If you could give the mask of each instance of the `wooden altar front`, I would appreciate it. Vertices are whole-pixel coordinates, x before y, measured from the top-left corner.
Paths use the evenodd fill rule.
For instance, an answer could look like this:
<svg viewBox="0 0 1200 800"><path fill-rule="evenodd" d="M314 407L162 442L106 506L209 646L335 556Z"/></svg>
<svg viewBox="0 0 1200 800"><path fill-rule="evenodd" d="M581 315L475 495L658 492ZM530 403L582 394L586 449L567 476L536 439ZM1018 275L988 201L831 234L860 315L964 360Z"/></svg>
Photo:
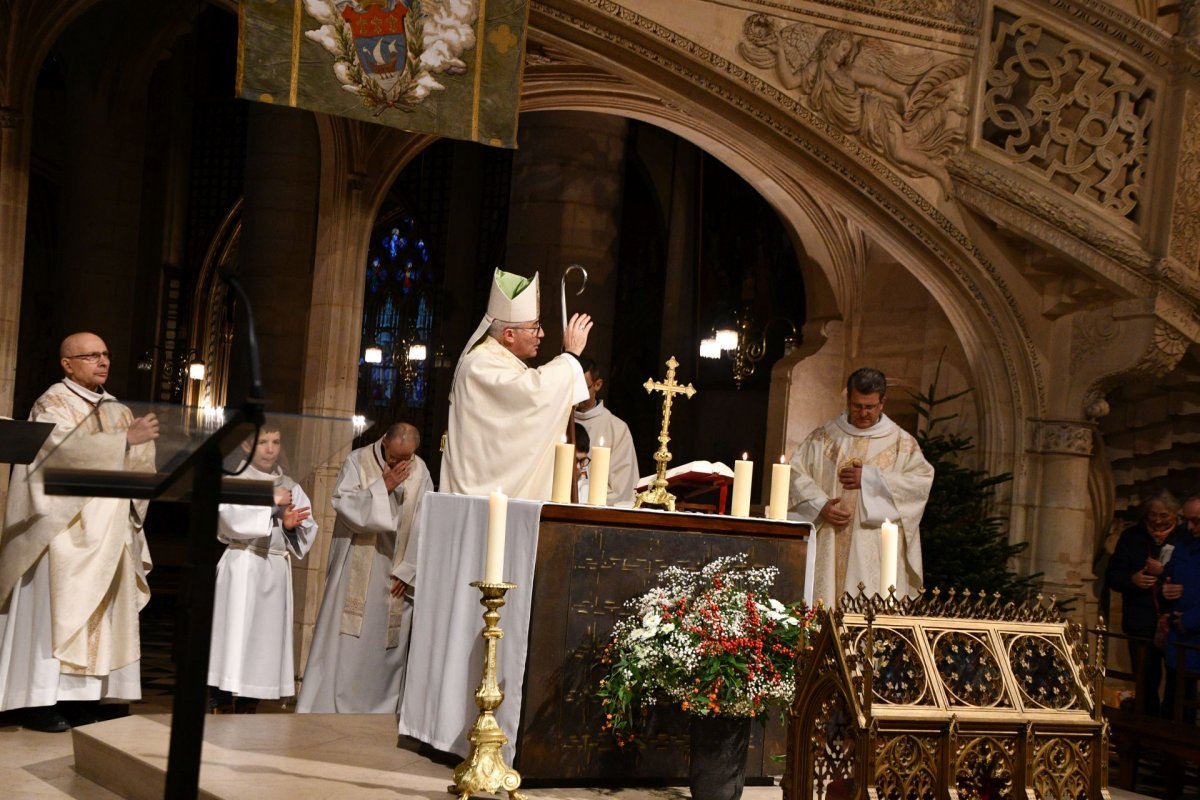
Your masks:
<svg viewBox="0 0 1200 800"><path fill-rule="evenodd" d="M587 506L546 504L541 511L526 668L515 766L527 782L660 783L687 781L689 740L686 715L669 708L654 712L645 749L618 748L611 737L601 731L603 711L594 694L604 670L600 661L614 624L626 611L624 603L653 587L666 566L697 568L720 556L745 553L749 566L776 566L780 572L772 594L786 603L803 597L804 571L810 526L800 523ZM751 779L781 774L783 766L770 757L785 753L786 737L782 709L764 727L753 724L747 775Z"/></svg>

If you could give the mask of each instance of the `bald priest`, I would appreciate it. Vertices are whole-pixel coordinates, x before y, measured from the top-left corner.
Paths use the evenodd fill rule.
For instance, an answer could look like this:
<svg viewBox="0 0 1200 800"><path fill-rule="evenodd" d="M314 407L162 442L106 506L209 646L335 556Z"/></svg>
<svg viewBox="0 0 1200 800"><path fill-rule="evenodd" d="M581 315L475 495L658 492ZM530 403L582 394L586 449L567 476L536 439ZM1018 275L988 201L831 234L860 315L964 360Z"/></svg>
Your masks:
<svg viewBox="0 0 1200 800"><path fill-rule="evenodd" d="M492 280L487 311L460 359L451 388L447 439L442 461L439 491L481 496L499 488L512 497L545 501L551 497L554 445L562 439L574 405L590 397L579 360L593 323L587 314L573 314L563 334L563 352L536 369L525 362L536 357L544 334L540 321L539 280L496 270Z"/></svg>

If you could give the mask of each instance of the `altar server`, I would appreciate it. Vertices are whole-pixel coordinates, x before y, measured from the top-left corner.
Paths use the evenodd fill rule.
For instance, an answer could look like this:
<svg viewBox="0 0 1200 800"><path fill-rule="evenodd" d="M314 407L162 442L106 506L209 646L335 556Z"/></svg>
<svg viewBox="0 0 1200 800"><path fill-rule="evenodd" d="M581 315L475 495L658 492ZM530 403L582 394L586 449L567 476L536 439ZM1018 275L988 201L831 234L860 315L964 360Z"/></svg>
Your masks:
<svg viewBox="0 0 1200 800"><path fill-rule="evenodd" d="M496 269L493 279L487 312L458 363L451 388L447 439L442 461L439 491L483 496L501 487L510 497L540 500L550 499L553 476L553 447L563 436L573 406L589 397L580 358L593 322L587 314L573 314L564 332L564 352L537 369L524 362L536 356L544 333L540 321L538 274L531 279Z"/></svg>
<svg viewBox="0 0 1200 800"><path fill-rule="evenodd" d="M803 521L815 523L816 568L813 597L831 604L839 601L844 590L856 592L859 581L864 583L868 594L887 592L880 575L881 525L887 519L899 526L899 564L896 586L897 597L913 594L922 584L922 562L919 526L935 472L925 459L916 441L883 413L887 387L885 375L876 369L864 368L853 372L847 382L847 411L811 432L793 455L790 505Z"/></svg>
<svg viewBox="0 0 1200 800"><path fill-rule="evenodd" d="M100 714L96 700L136 700L141 697L138 613L150 599L146 575L152 564L142 528L147 502L116 498L92 498L45 495L40 464L51 452L53 467L153 472L158 422L152 413L137 418L104 389L111 361L104 341L92 333L78 333L66 338L59 349L64 380L50 387L33 405L29 419L56 425L33 464L14 466L0 547L0 710L23 709L18 718L28 728L50 732L67 730L71 724L92 721ZM63 701L86 701L65 706Z"/></svg>
<svg viewBox="0 0 1200 800"><path fill-rule="evenodd" d="M337 514L329 556L325 589L297 705L298 712L396 713L403 688L413 605L408 585L397 575L422 497L434 488L428 469L416 452L421 442L419 431L408 423L396 423L378 441L352 452L342 466L331 502Z"/></svg>
<svg viewBox="0 0 1200 800"><path fill-rule="evenodd" d="M208 678L217 712L255 712L259 700L292 696L295 692L293 656L293 599L290 557L304 558L315 539L318 525L310 518L311 502L301 487L283 472L278 463L282 446L281 431L266 424L259 430L256 442L242 444L249 462L241 478L274 483L274 506L220 505L217 537L228 546L218 563Z"/></svg>
<svg viewBox="0 0 1200 800"><path fill-rule="evenodd" d="M612 413L597 396L605 383L596 363L584 355L580 360L584 370L589 397L575 407L574 420L587 429L591 443L611 447L611 457L607 496L609 505L632 505L639 476L635 449L628 425Z"/></svg>

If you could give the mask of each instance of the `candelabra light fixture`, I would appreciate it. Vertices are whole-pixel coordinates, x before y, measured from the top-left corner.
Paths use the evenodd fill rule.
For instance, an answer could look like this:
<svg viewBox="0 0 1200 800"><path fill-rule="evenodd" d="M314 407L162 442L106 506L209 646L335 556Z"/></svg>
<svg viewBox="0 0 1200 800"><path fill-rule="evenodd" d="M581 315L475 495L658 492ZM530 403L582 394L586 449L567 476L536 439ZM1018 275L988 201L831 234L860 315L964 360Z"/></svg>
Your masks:
<svg viewBox="0 0 1200 800"><path fill-rule="evenodd" d="M398 372L398 376L403 383L408 384L416 380L421 365L427 360L428 354L427 345L412 338L405 337L397 341L392 345L390 354L385 354L384 347L377 343L364 348L363 363L374 365L384 364L385 358L395 366Z"/></svg>
<svg viewBox="0 0 1200 800"><path fill-rule="evenodd" d="M206 374L206 366L198 350L193 348L179 354L165 361L165 366L167 373L171 378L172 387L177 391L181 391L186 385L186 380L197 381L203 380ZM160 358L165 358L166 350L160 346L154 345L143 353L136 364L138 371L151 372Z"/></svg>
<svg viewBox="0 0 1200 800"><path fill-rule="evenodd" d="M789 319L777 317L770 320L755 334L756 323L748 306L743 306L736 316L735 327L723 327L712 331L711 335L700 342L699 353L702 358L720 359L729 353L736 388L740 390L744 381L750 377L767 351L768 335L773 326L785 325L789 331L783 338L784 356L788 355L798 344L798 336L795 324Z"/></svg>

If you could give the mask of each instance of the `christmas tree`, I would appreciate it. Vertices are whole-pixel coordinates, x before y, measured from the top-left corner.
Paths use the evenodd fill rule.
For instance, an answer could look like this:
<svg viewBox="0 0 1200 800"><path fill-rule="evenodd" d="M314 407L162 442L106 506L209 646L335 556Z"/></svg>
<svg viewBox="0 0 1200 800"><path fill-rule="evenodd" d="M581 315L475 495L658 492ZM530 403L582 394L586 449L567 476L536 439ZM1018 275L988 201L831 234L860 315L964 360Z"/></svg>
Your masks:
<svg viewBox="0 0 1200 800"><path fill-rule="evenodd" d="M944 592L950 588L999 593L1004 600L1018 602L1032 597L1037 592L1036 575L1024 576L1010 570L1011 559L1026 549L1027 543L1011 544L1007 538L1006 519L996 513L996 495L998 488L1011 480L1011 473L992 475L985 471L966 467L959 463L962 455L974 449L973 437L943 430L944 424L958 417L957 413L938 416L945 405L974 391L968 389L942 397L937 394L940 362L927 394L913 393L915 409L922 420L917 438L925 457L935 469L935 476L920 527L926 590L938 588Z"/></svg>

